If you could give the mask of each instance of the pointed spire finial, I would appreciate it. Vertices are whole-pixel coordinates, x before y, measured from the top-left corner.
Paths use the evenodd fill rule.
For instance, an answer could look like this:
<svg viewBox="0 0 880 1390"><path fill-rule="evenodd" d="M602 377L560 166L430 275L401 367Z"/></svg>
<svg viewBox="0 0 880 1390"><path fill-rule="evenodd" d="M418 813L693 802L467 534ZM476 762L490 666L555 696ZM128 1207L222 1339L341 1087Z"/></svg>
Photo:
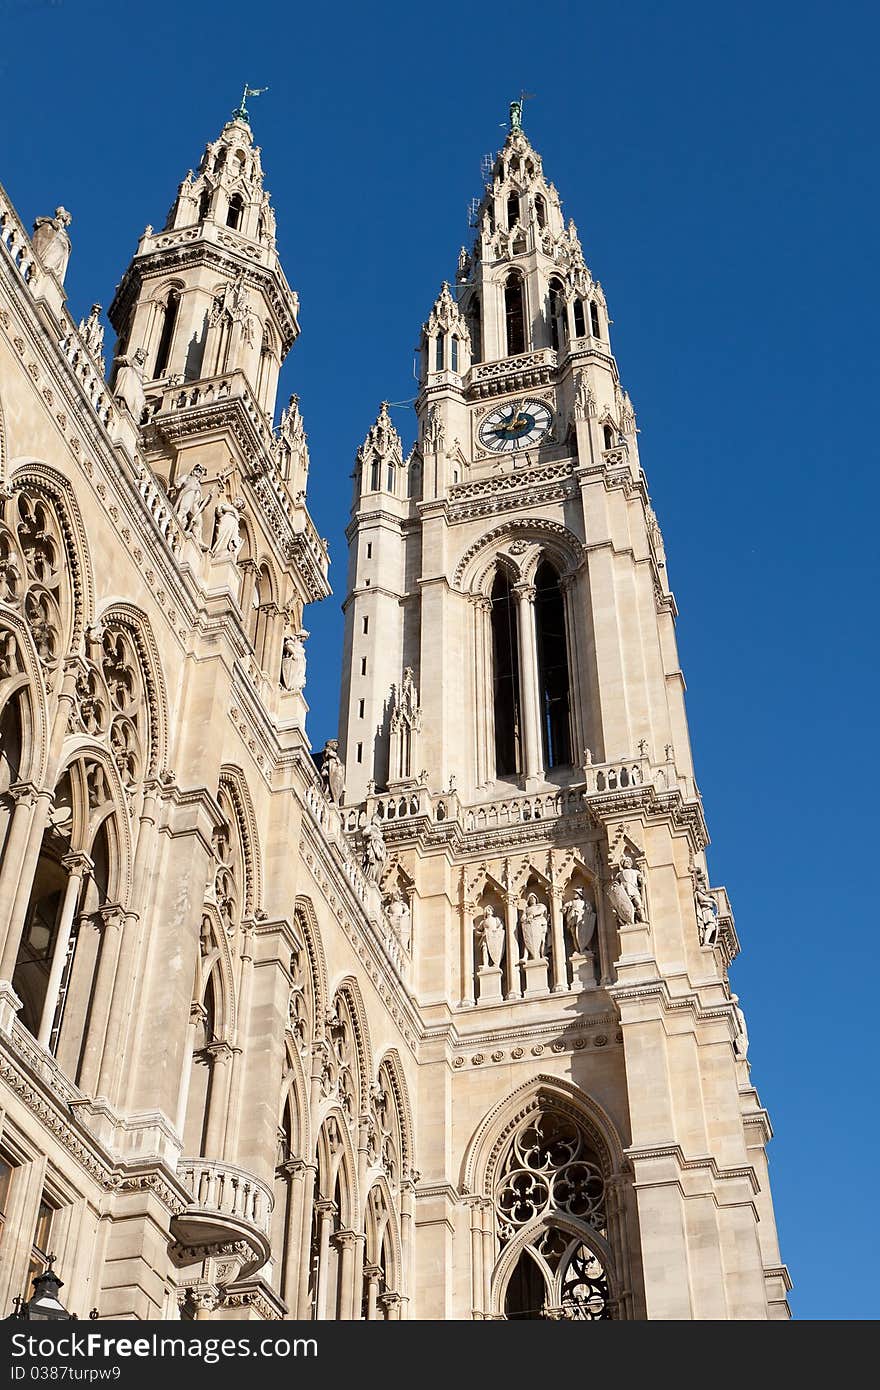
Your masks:
<svg viewBox="0 0 880 1390"><path fill-rule="evenodd" d="M269 90L269 87L257 88L251 87L247 82L244 86L240 105L232 112L232 119L238 119L248 122L248 114L246 103L248 98L258 96Z"/></svg>

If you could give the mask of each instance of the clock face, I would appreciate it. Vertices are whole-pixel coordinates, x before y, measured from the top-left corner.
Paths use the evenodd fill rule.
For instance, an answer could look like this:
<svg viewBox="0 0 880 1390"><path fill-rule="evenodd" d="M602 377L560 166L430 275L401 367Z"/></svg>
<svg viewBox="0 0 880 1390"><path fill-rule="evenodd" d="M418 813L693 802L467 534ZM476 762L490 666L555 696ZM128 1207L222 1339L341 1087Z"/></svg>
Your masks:
<svg viewBox="0 0 880 1390"><path fill-rule="evenodd" d="M535 399L525 398L499 405L486 416L479 429L479 440L484 447L498 453L513 452L538 444L548 433L551 421L551 412L546 403Z"/></svg>

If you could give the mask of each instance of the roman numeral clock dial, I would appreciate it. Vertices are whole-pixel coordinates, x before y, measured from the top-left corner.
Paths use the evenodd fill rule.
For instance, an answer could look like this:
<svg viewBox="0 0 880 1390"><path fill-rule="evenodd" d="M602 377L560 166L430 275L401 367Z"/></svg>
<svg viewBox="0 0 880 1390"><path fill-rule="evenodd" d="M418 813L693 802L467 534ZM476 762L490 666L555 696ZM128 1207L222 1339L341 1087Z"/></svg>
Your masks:
<svg viewBox="0 0 880 1390"><path fill-rule="evenodd" d="M547 405L540 400L525 398L499 405L486 416L479 429L479 440L483 447L496 453L511 453L539 444L549 432L551 421L551 412Z"/></svg>

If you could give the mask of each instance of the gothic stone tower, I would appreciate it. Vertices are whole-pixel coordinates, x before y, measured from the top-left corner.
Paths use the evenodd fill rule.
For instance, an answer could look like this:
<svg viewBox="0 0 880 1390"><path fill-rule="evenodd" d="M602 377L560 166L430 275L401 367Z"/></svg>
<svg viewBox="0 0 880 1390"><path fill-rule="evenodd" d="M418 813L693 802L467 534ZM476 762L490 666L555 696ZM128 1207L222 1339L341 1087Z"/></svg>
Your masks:
<svg viewBox="0 0 880 1390"><path fill-rule="evenodd" d="M640 464L634 412L611 350L608 305L513 103L510 130L482 194L473 249L461 251L455 287L445 283L422 330L417 442L408 457L384 403L356 458L339 743L345 766L344 823L378 868L390 927L401 931L425 1032L418 1077L419 1164L418 1261L435 1276L420 1284L419 1317L783 1318L789 1315L764 1158L769 1123L750 1081L744 1020L727 980L738 945L726 891L707 888L705 817L694 777L663 542Z"/></svg>

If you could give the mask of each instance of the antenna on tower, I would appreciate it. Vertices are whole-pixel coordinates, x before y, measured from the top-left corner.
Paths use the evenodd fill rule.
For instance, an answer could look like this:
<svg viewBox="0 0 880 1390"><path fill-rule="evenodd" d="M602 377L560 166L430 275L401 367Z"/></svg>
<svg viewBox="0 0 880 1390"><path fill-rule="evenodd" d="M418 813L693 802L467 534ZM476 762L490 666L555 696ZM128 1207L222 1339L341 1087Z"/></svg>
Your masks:
<svg viewBox="0 0 880 1390"><path fill-rule="evenodd" d="M492 171L494 163L494 159L491 153L487 153L482 156L480 165L481 175L484 181L488 183L489 177Z"/></svg>

